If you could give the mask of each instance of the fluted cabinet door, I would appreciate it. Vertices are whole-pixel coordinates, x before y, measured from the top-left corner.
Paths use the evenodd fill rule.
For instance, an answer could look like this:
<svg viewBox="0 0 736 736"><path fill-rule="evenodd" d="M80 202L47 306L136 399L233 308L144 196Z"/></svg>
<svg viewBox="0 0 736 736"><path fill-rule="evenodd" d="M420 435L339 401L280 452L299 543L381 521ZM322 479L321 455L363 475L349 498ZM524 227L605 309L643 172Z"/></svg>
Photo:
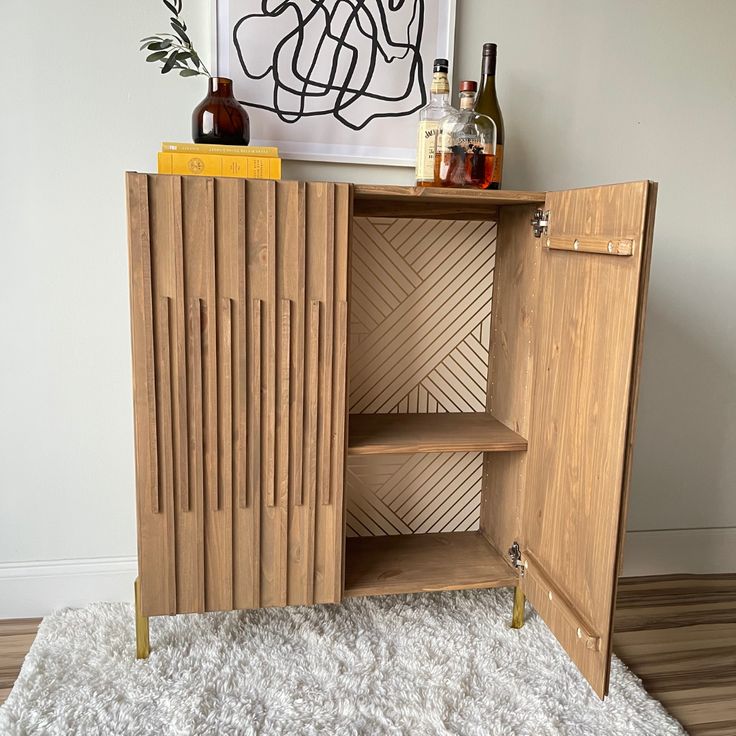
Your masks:
<svg viewBox="0 0 736 736"><path fill-rule="evenodd" d="M342 184L235 180L128 173L127 177L139 558L143 614L149 615L340 601L342 587L344 459L345 455L348 256L351 200L350 186Z"/></svg>

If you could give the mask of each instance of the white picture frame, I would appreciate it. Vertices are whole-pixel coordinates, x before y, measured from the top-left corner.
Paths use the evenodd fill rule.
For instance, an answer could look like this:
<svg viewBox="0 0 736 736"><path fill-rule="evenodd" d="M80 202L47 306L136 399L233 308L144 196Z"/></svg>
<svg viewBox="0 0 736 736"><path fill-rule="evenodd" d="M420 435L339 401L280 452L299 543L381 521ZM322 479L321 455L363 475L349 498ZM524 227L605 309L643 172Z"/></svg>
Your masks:
<svg viewBox="0 0 736 736"><path fill-rule="evenodd" d="M433 58L447 58L452 69L454 42L456 0L405 0L406 11L401 17L384 12L377 23L372 15L367 22L338 16L335 8L343 1L347 10L355 5L344 0L319 5L311 0L287 0L266 4L259 0L212 0L212 75L232 78L235 96L242 101L251 119L251 144L277 146L284 159L414 167L419 101L428 100ZM406 33L406 51L400 58L388 44L386 28L393 34ZM387 10L387 0L368 0L360 10L372 9L375 15ZM327 20L313 9L327 5L334 9L327 35ZM356 90L345 64L355 65L363 94ZM298 94L294 88L295 82L326 92ZM342 44L333 40L335 28L353 34ZM343 89L333 81L335 76L348 77L348 86ZM329 74L325 66L310 78L315 64L331 62ZM278 15L262 12L268 6L279 10ZM419 45L418 17L424 21ZM300 17L311 22L298 22L301 11L311 12ZM277 69L281 69L281 76L292 77L283 83ZM371 42L369 55L363 46ZM322 52L323 46L331 43L332 47ZM321 40L314 38L322 30Z"/></svg>

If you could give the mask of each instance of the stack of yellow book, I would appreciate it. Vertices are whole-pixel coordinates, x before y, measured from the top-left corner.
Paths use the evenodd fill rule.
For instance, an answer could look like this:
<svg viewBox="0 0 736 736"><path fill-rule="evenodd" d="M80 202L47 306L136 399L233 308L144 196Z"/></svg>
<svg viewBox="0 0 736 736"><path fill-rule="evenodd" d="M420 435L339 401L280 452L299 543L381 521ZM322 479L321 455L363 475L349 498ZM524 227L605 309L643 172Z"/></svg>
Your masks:
<svg viewBox="0 0 736 736"><path fill-rule="evenodd" d="M158 156L158 174L168 174L280 180L281 176L281 160L276 147L216 145L188 143L164 142Z"/></svg>

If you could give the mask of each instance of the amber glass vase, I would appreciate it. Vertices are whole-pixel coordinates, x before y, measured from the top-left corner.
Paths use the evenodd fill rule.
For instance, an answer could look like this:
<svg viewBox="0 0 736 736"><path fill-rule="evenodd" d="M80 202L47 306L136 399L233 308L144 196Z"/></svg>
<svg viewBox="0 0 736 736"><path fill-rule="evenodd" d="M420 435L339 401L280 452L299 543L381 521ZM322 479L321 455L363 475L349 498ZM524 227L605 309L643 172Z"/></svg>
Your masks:
<svg viewBox="0 0 736 736"><path fill-rule="evenodd" d="M195 109L192 116L192 135L195 143L234 145L248 145L250 140L250 123L248 114L234 96L231 78L213 77L208 80L208 94Z"/></svg>

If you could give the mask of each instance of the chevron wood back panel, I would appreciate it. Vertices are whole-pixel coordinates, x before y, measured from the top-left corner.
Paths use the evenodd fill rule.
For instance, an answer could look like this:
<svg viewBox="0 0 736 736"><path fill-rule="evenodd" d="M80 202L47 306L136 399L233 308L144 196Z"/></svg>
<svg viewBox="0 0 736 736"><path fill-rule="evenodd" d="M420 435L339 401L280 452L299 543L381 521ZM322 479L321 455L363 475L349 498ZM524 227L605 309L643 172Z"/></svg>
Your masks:
<svg viewBox="0 0 736 736"><path fill-rule="evenodd" d="M353 224L350 347L349 351L350 409L352 413L452 412L485 411L496 230L493 222L357 217ZM481 453L444 453L430 454L349 456L347 470L347 534L357 536L471 530L478 529L483 458Z"/></svg>

